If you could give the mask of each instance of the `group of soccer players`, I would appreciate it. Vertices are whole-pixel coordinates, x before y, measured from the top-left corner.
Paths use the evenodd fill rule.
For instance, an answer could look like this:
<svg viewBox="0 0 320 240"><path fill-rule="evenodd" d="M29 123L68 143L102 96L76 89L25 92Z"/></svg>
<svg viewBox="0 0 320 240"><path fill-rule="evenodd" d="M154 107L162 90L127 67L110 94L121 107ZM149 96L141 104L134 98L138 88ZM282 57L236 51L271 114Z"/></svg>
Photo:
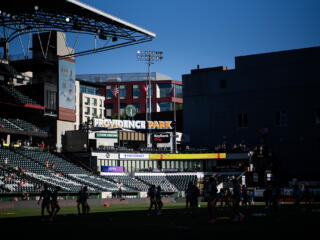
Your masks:
<svg viewBox="0 0 320 240"><path fill-rule="evenodd" d="M218 197L218 192L216 179L214 177L210 177L204 188L204 196L208 204L207 207L208 207L209 217L209 223L214 223L216 222L215 215L215 210L216 204ZM241 187L239 183L235 178L233 181L233 193L231 197L232 201L233 209L233 221L235 222L242 221L244 217L244 216L240 211L240 202L242 198L242 192Z"/></svg>
<svg viewBox="0 0 320 240"><path fill-rule="evenodd" d="M53 192L49 190L47 185L45 183L41 192L38 204L39 205L42 199L41 208L41 218L43 222L44 220L44 214L46 209L49 215L49 221L54 221L60 209L61 209L58 202L58 196L59 192L61 189L58 185ZM89 197L89 195L87 191L87 186L82 186L80 191L78 192L77 201L77 205L78 215L80 215L80 204L82 207L82 211L83 215L87 215L89 213L90 209L90 208L87 201Z"/></svg>
<svg viewBox="0 0 320 240"><path fill-rule="evenodd" d="M49 189L47 185L45 184L40 196L38 203L38 205L42 199L41 210L41 216L44 221L44 214L45 208L50 216L49 220L51 221L55 220L56 216L60 209L58 201L58 192L62 189L58 185L52 193ZM218 197L218 192L216 179L211 176L204 186L204 197L207 202L207 206L209 214L209 223L216 223L215 214L215 210L216 204ZM148 211L148 216L150 216L153 208L154 208L157 215L161 215L163 205L161 191L161 187L159 186L151 185L149 189L147 194L150 200L150 205ZM194 211L198 206L198 199L200 195L199 189L196 185L189 181L188 187L186 190L186 209L190 209L190 213L194 215ZM235 179L233 182L233 188L232 201L234 217L233 221L242 221L244 217L239 208L242 194L240 185ZM87 215L89 213L90 209L88 202L89 195L87 191L87 186L82 186L80 191L78 192L77 201L77 205L78 215L81 214L80 210L80 206L82 206L82 211L83 215Z"/></svg>
<svg viewBox="0 0 320 240"><path fill-rule="evenodd" d="M61 189L58 185L52 193L50 190L49 190L47 185L45 183L44 188L41 192L38 204L39 206L41 199L42 201L41 208L41 212L42 222L44 219L44 214L45 208L49 214L50 218L50 222L51 221L55 220L56 216L60 209L60 207L58 203L58 193Z"/></svg>
<svg viewBox="0 0 320 240"><path fill-rule="evenodd" d="M159 186L158 185L157 189L155 185L151 185L149 189L148 190L147 194L150 199L150 205L148 211L148 216L150 216L153 208L154 207L157 214L157 215L161 215L162 213L163 201L162 203L161 197L162 199L161 192L161 187Z"/></svg>

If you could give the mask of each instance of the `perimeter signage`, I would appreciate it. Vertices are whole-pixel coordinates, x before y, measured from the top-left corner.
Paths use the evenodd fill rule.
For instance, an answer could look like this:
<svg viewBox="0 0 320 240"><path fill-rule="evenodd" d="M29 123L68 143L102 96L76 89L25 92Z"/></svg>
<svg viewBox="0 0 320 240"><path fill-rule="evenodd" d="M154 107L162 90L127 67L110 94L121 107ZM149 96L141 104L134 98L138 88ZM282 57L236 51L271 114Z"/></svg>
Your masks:
<svg viewBox="0 0 320 240"><path fill-rule="evenodd" d="M120 153L120 159L141 159L148 160L149 158L149 154L138 154L124 153Z"/></svg>
<svg viewBox="0 0 320 240"><path fill-rule="evenodd" d="M169 143L170 141L170 134L164 133L166 134L152 134L152 138L151 138L153 143Z"/></svg>
<svg viewBox="0 0 320 240"><path fill-rule="evenodd" d="M165 160L180 159L178 160L191 159L226 159L226 153L201 153L199 154L149 154L149 159L152 160L158 159Z"/></svg>
<svg viewBox="0 0 320 240"><path fill-rule="evenodd" d="M105 119L99 119L95 118L94 121L94 127L99 127L109 129L114 129L119 128L130 129L145 130L143 129L162 130L171 130L173 129L172 125L171 127L172 121L149 121L129 120L125 120Z"/></svg>

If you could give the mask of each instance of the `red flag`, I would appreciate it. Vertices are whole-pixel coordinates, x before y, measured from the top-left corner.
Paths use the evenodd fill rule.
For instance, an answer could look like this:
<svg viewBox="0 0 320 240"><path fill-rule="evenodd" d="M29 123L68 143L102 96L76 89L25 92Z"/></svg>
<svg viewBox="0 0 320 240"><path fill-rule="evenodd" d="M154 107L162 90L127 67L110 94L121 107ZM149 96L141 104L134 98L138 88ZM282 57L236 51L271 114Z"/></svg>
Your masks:
<svg viewBox="0 0 320 240"><path fill-rule="evenodd" d="M112 91L113 96L115 96L116 97L119 93L119 88L115 86L111 91Z"/></svg>
<svg viewBox="0 0 320 240"><path fill-rule="evenodd" d="M147 97L148 95L148 86L146 85L147 86L143 86L143 88L146 94Z"/></svg>

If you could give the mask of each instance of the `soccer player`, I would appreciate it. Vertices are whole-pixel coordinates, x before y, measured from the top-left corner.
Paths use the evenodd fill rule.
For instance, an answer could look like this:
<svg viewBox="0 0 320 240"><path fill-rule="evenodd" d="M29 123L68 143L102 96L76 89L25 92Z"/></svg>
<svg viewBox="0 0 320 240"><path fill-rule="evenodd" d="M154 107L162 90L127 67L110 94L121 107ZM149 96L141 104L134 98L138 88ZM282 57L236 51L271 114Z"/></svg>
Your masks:
<svg viewBox="0 0 320 240"><path fill-rule="evenodd" d="M156 193L156 199L157 211L158 209L157 215L161 215L162 214L162 210L161 212L163 205L163 203L161 199L161 189L160 184L157 188Z"/></svg>
<svg viewBox="0 0 320 240"><path fill-rule="evenodd" d="M151 186L148 191L148 196L150 199L150 205L148 211L148 216L150 216L152 208L153 208L154 205L156 211L157 209L156 196L156 192L155 185L151 185Z"/></svg>
<svg viewBox="0 0 320 240"><path fill-rule="evenodd" d="M52 198L51 205L52 214L51 221L55 220L56 216L60 209L60 207L58 201L58 193L61 189L61 187L57 186L56 186L55 190L52 194Z"/></svg>
<svg viewBox="0 0 320 240"><path fill-rule="evenodd" d="M235 222L242 221L244 217L245 216L241 213L239 208L240 208L241 193L241 189L240 185L236 179L234 179L233 182L233 207L234 217L233 221Z"/></svg>
<svg viewBox="0 0 320 240"><path fill-rule="evenodd" d="M209 180L209 181L206 185L205 192L207 199L208 204L207 205L208 210L209 214L209 223L215 223L216 221L214 217L215 212L214 212L216 204L217 196L217 190L218 192L216 180L214 177L210 177Z"/></svg>
<svg viewBox="0 0 320 240"><path fill-rule="evenodd" d="M48 188L47 184L44 184L44 189L41 191L40 196L38 203L39 206L41 200L42 200L41 209L41 218L43 222L44 220L44 211L46 208L48 213L51 217L52 212L50 210L50 206L52 195L52 193Z"/></svg>
<svg viewBox="0 0 320 240"><path fill-rule="evenodd" d="M83 190L83 186L81 186L81 188L79 192L78 193L76 203L77 201L77 205L78 215L80 215L81 214L80 209L81 201L80 197L81 199L81 194Z"/></svg>
<svg viewBox="0 0 320 240"><path fill-rule="evenodd" d="M188 186L185 192L186 198L186 211L187 211L190 205L191 196L193 187L193 183L190 181L188 184Z"/></svg>
<svg viewBox="0 0 320 240"><path fill-rule="evenodd" d="M191 215L194 215L195 213L195 209L198 208L198 198L200 194L200 190L199 189L196 185L192 184L191 192L190 197L190 201Z"/></svg>
<svg viewBox="0 0 320 240"><path fill-rule="evenodd" d="M87 186L84 186L83 189L80 194L80 202L82 206L82 211L84 216L85 215L89 214L90 208L90 207L87 201L89 197L89 194L87 192L87 188L88 190Z"/></svg>

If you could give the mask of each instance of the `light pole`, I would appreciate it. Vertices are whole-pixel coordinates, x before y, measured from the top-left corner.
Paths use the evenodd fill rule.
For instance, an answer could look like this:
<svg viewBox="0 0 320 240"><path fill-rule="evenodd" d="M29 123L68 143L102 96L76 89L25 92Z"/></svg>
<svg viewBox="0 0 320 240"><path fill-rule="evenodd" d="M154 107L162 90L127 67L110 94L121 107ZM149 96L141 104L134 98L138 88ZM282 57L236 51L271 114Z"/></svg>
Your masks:
<svg viewBox="0 0 320 240"><path fill-rule="evenodd" d="M163 58L163 52L161 51L137 51L137 57L138 61L144 61L148 66L148 88L147 90L148 92L146 100L146 121L151 120L151 115L152 111L151 106L151 98L152 100L151 91L151 74L150 70L151 64L155 64L154 63L162 60ZM149 118L147 115L148 115L147 110L147 100L149 100Z"/></svg>

